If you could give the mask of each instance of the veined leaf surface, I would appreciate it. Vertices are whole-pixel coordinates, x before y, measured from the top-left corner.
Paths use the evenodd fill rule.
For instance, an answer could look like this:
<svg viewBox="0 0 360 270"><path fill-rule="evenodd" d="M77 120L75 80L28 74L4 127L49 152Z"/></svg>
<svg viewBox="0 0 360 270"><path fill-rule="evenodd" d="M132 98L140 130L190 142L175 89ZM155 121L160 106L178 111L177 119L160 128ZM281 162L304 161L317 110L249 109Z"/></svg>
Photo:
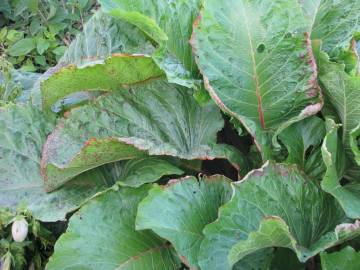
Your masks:
<svg viewBox="0 0 360 270"><path fill-rule="evenodd" d="M251 172L241 181L234 184L234 193L232 199L226 204L220 208L219 217L215 222L206 226L204 230L205 237L200 250L200 266L205 269L231 269L232 265L252 253L272 246L291 248L297 255L299 260L303 262L327 248L360 234L359 224L340 224L348 221L343 211L334 198L324 192L314 183L308 180L304 176L296 167L287 165L267 163L262 168Z"/></svg>
<svg viewBox="0 0 360 270"><path fill-rule="evenodd" d="M55 124L55 120L53 116L49 115L27 105L7 105L0 108L0 207L5 207L14 210L19 206L23 206L30 210L35 218L44 221L55 221L65 219L66 214L78 208L81 203L89 197L107 186L107 182L100 170L91 171L78 177L72 181L68 183L61 189L49 194L45 192L43 179L40 174L40 167L41 149L46 139L46 135L52 130Z"/></svg>
<svg viewBox="0 0 360 270"><path fill-rule="evenodd" d="M74 265L79 269L91 269L95 270L102 269L107 270L124 269L175 270L179 269L180 264L172 247L168 243L149 230L139 231L135 231L135 218L139 201L146 196L150 186L145 185L136 189L128 188L121 188L116 191L111 189L93 198L71 217L67 231L60 237L55 246L55 250L46 267L47 270L56 269L73 269Z"/></svg>
<svg viewBox="0 0 360 270"><path fill-rule="evenodd" d="M154 185L150 191L148 196L143 199L139 205L136 223L136 229L150 229L173 244L180 256L184 256L190 267L198 268L198 264L197 259L201 243L204 237L202 231L205 226L213 221L217 218L218 208L225 203L229 201L232 193L230 180L222 176L212 176L203 178L198 180L194 177L189 177L171 181L168 185L164 186Z"/></svg>
<svg viewBox="0 0 360 270"><path fill-rule="evenodd" d="M155 48L146 35L139 29L135 26L124 21L120 21L113 18L101 11L97 11L84 26L83 31L77 35L65 52L64 56L60 59L58 64L44 73L37 81L32 90L32 103L41 108L42 104L41 93L41 83L48 80L56 73L61 72L57 76L66 84L57 83L59 79L51 79L44 85L49 88L53 88L54 93L50 93L50 95L59 95L59 98L77 91L84 91L91 90L80 84L76 83L72 77L62 73L63 68L71 69L77 76L89 74L89 71L80 71L76 69L103 63L114 54L142 54L149 55L153 53ZM106 87L102 90L109 90L109 82L124 79L124 74L128 74L122 70L115 70L119 74L123 74L118 78L114 78L114 69L112 73L105 66L98 66L97 69L99 69L105 74L105 78L101 78L100 82L107 81L106 85L96 84L93 79L91 88L95 86L97 88ZM68 93L64 93L63 86L71 87L75 87L75 90L67 89ZM119 65L114 66L119 68L124 67L124 61L120 61ZM76 105L78 101L76 97L70 102ZM87 82L91 76L86 77L81 83ZM89 94L96 94L92 90ZM114 63L114 59L109 61ZM43 91L48 92L45 88Z"/></svg>
<svg viewBox="0 0 360 270"><path fill-rule="evenodd" d="M338 135L339 125L336 125L333 120L329 119L327 120L328 132L322 146L322 156L327 168L326 173L321 183L322 189L335 197L343 208L348 217L355 218L360 218L360 200L359 183L350 183L345 185L341 185L340 181L344 174L346 169L345 164L346 161L344 148L341 139Z"/></svg>
<svg viewBox="0 0 360 270"><path fill-rule="evenodd" d="M41 90L43 107L46 111L56 102L74 93L85 90L88 91L120 91L125 86L138 83L142 83L145 81L161 77L163 74L151 58L143 55L130 55L118 54L106 59L103 63L93 63L92 65L80 68L71 65L63 68L58 71L49 78L41 83Z"/></svg>
<svg viewBox="0 0 360 270"><path fill-rule="evenodd" d="M316 155L316 147L318 147L326 134L325 125L324 121L319 118L314 116L293 124L285 129L279 134L279 138L287 148L289 154L286 159L286 163L292 164L296 164L303 169L307 169L309 165L307 163L309 159L312 160L306 156L307 151L312 147L314 147L309 156ZM305 170L305 172L312 176L313 171L309 171ZM313 169L310 165L310 169Z"/></svg>
<svg viewBox="0 0 360 270"><path fill-rule="evenodd" d="M342 134L341 139L347 155L355 164L354 155L352 151L350 143L350 132L360 124L360 77L350 75L345 72L345 65L331 62L325 53L319 53L317 59L320 69L319 78L324 87L323 88L325 95L334 108L342 124Z"/></svg>
<svg viewBox="0 0 360 270"><path fill-rule="evenodd" d="M163 158L150 156L150 157L137 158L130 160L117 162L114 164L110 164L106 166L106 170L108 170L111 175L111 178L118 182L122 186L138 187L146 183L154 182L158 180L162 177L168 175L180 175L184 173L182 170Z"/></svg>
<svg viewBox="0 0 360 270"><path fill-rule="evenodd" d="M142 0L99 0L103 10L110 15L133 24L139 28L158 44L159 48L153 55L154 60L165 72L169 81L175 83L189 87L193 87L199 76L198 70L193 57L189 41L192 31L192 24L198 14L201 4L200 0L177 1L157 0L148 1Z"/></svg>
<svg viewBox="0 0 360 270"><path fill-rule="evenodd" d="M72 110L68 118L58 125L56 129L49 137L45 145L42 160L42 168L48 189L52 190L82 172L101 165L119 160L124 160L143 156L147 153L151 155L170 155L185 159L213 159L211 146L216 143L216 133L223 127L223 121L220 113L214 104L210 104L204 107L200 107L193 98L189 89L158 80L104 96L84 106Z"/></svg>
<svg viewBox="0 0 360 270"><path fill-rule="evenodd" d="M0 72L0 84L2 88L0 95L0 100L8 102L25 103L29 100L30 92L35 82L39 78L40 74L36 73L22 71L20 70L13 69L9 71L12 80L7 79L3 72Z"/></svg>
<svg viewBox="0 0 360 270"><path fill-rule="evenodd" d="M285 0L265 1L229 0L223 1L220 8L217 0L209 0L204 3L204 8L194 30L192 41L194 52L197 56L199 67L205 78L205 84L210 94L215 101L223 110L242 122L255 138L259 147L262 151L264 159L271 157L269 139L275 131L280 130L291 123L316 113L321 109L322 103L318 95L318 87L316 81L316 66L311 47L311 43L308 35L304 35L306 23L300 6L295 2Z"/></svg>
<svg viewBox="0 0 360 270"><path fill-rule="evenodd" d="M360 25L359 21L360 17L360 1L356 0L344 0L340 1L332 0L298 0L304 11L304 14L308 20L308 31L311 32L311 39L314 40L318 39L322 40L323 46L323 50L327 53L333 56L343 49L347 49L350 45L350 42L354 34L360 30Z"/></svg>
<svg viewBox="0 0 360 270"><path fill-rule="evenodd" d="M355 270L360 268L360 253L355 251L351 246L346 246L346 247L342 249L339 251L330 253L324 252L320 254L321 258L321 266L323 270L333 270L342 269L351 270Z"/></svg>
<svg viewBox="0 0 360 270"><path fill-rule="evenodd" d="M59 61L60 63L71 64L75 65L79 67L103 60L109 57L113 54L119 53L134 54L146 54L150 55L155 49L155 48L144 33L140 29L133 25L124 21L114 19L100 10L95 13L84 26L83 31L77 35L65 52L64 56Z"/></svg>

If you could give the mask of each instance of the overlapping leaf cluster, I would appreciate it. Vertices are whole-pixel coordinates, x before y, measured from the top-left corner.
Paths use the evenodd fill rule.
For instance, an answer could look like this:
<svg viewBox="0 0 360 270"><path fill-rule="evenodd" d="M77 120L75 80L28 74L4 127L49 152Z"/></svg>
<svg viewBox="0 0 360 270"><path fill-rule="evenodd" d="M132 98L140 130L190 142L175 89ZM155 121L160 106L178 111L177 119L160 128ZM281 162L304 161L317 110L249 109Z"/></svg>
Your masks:
<svg viewBox="0 0 360 270"><path fill-rule="evenodd" d="M47 265L47 269L196 269L280 269L281 261L289 269L303 269L307 266L326 269L351 269L359 256L355 249L360 230L360 148L360 84L357 40L360 32L360 1L310 0L301 1L293 0L194 0L184 1L100 0L101 6L69 47L56 67L47 71L32 86L30 100L24 104L6 104L0 108L0 205L14 211L19 205L24 206L40 221L54 222L70 218L67 230L57 241L54 252ZM224 172L220 159L226 160L236 175L204 175L205 160L215 160L215 171ZM243 131L232 142L223 138L228 129ZM253 147L238 144L249 141L254 141Z"/></svg>

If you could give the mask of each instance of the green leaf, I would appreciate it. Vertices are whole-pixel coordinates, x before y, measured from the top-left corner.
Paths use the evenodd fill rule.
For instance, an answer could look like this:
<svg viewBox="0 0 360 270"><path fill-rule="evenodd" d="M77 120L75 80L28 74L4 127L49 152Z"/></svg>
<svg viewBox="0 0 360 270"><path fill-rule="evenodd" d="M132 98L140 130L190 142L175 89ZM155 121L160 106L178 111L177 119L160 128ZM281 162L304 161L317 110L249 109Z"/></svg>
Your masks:
<svg viewBox="0 0 360 270"><path fill-rule="evenodd" d="M156 157L144 157L126 161L121 161L114 164L109 164L108 168L113 177L119 184L123 186L138 187L146 183L154 182L167 175L180 175L184 173L181 169L173 165L167 160Z"/></svg>
<svg viewBox="0 0 360 270"><path fill-rule="evenodd" d="M84 9L89 3L90 2L92 1L90 0L78 0L79 4L81 9Z"/></svg>
<svg viewBox="0 0 360 270"><path fill-rule="evenodd" d="M69 47L60 61L61 63L74 64L78 66L82 66L90 62L105 59L115 53L122 53L133 54L137 53L150 54L156 49L148 39L138 28L126 22L115 19L100 11L98 11L93 15L85 25L83 31L77 35L75 39L71 43Z"/></svg>
<svg viewBox="0 0 360 270"><path fill-rule="evenodd" d="M3 27L2 29L1 27L0 34L0 40L2 43L5 42L5 39L7 35L8 30L7 27Z"/></svg>
<svg viewBox="0 0 360 270"><path fill-rule="evenodd" d="M308 180L295 166L267 163L260 169L252 171L242 181L233 184L234 192L231 201L220 208L219 217L215 222L206 226L204 230L205 238L201 246L200 255L200 266L204 269L232 269L229 267L238 261L240 265L245 256L269 247L283 247L290 248L294 251L301 262L328 248L360 234L360 224L340 224L348 221L341 208L333 198L324 192L314 183Z"/></svg>
<svg viewBox="0 0 360 270"><path fill-rule="evenodd" d="M321 183L322 189L335 197L343 208L348 217L353 218L360 218L360 194L355 185L351 184L341 185L340 180L344 176L345 168L345 154L342 142L338 136L339 125L336 125L334 121L330 119L327 119L328 132L324 140L322 148L322 154L325 165L326 163L327 170L322 182Z"/></svg>
<svg viewBox="0 0 360 270"><path fill-rule="evenodd" d="M325 53L319 53L317 59L320 69L319 78L324 87L323 89L326 96L329 101L335 109L341 121L342 127L342 134L341 138L343 146L347 155L351 160L354 159L354 154L352 151L350 144L350 132L357 127L360 123L360 77L349 75L345 72L345 65L331 62Z"/></svg>
<svg viewBox="0 0 360 270"><path fill-rule="evenodd" d="M31 107L26 105L8 105L0 108L0 207L8 207L13 211L20 205L24 206L31 211L35 218L44 221L55 221L65 219L66 213L73 211L85 200L92 195L106 187L106 182L100 171L95 171L89 172L68 183L61 189L49 194L44 191L44 184L40 172L40 158L42 147L48 133L53 129L55 121L54 117Z"/></svg>
<svg viewBox="0 0 360 270"><path fill-rule="evenodd" d="M27 2L27 7L32 13L36 13L38 11L39 7L39 0L29 0L25 1Z"/></svg>
<svg viewBox="0 0 360 270"><path fill-rule="evenodd" d="M136 26L140 29L153 40L157 42L157 43L161 43L167 40L168 40L168 38L166 34L157 24L154 19L147 17L147 16L135 11L124 11L120 9L114 9L109 12L109 15L113 16L113 17L121 19L130 23Z"/></svg>
<svg viewBox="0 0 360 270"><path fill-rule="evenodd" d="M131 54L150 54L156 49L145 35L136 27L126 22L116 20L98 10L85 25L83 31L77 35L65 52L61 51L60 55L64 54L59 61L57 66L48 70L39 80L33 89L33 103L37 106L41 107L40 82L49 79L54 73L59 72L64 67L68 65L75 65L79 68L83 68L87 66L102 63L114 54L118 56L122 53ZM77 85L75 92L84 87ZM74 87L69 80L66 85ZM55 93L60 91L62 84L56 87L60 87ZM73 104L77 104L77 99L75 98ZM58 46L56 50L61 49L65 48ZM155 66L154 72L159 69ZM149 58L147 61L152 62ZM133 74L134 78L137 75ZM87 100L92 99L87 97ZM76 70L77 74L80 72ZM125 72L117 70L119 72ZM87 70L85 74L89 72ZM50 80L50 86L52 84ZM92 96L90 93L88 96Z"/></svg>
<svg viewBox="0 0 360 270"><path fill-rule="evenodd" d="M25 64L22 65L20 69L21 71L26 72L35 72L36 70L36 68L33 62L31 61L33 60L27 59L25 63Z"/></svg>
<svg viewBox="0 0 360 270"><path fill-rule="evenodd" d="M209 103L211 99L210 95L209 94L206 90L204 86L202 84L200 88L200 89L194 92L194 97L200 105L205 105Z"/></svg>
<svg viewBox="0 0 360 270"><path fill-rule="evenodd" d="M286 223L280 218L275 216L270 216L263 219L260 223L258 230L255 232L250 233L247 240L240 241L232 247L230 251L228 256L229 262L231 266L242 259L247 255L257 250L261 250L263 248L274 246L290 248L293 246L296 246L296 240L292 237L288 227Z"/></svg>
<svg viewBox="0 0 360 270"><path fill-rule="evenodd" d="M8 53L12 56L19 56L26 55L36 48L36 43L34 38L25 38L18 41L11 46L7 49L7 53Z"/></svg>
<svg viewBox="0 0 360 270"><path fill-rule="evenodd" d="M283 142L288 150L289 154L286 160L286 163L293 164L297 164L304 168L305 160L305 156L306 152L311 146L315 147L319 145L326 133L324 121L317 117L310 117L312 118L305 119L288 127L281 133L279 135L280 140Z"/></svg>
<svg viewBox="0 0 360 270"><path fill-rule="evenodd" d="M307 175L313 178L313 179L320 180L322 179L325 173L326 169L325 163L323 161L322 157L321 146L317 148L312 150L309 155L305 163L304 171L305 171Z"/></svg>
<svg viewBox="0 0 360 270"><path fill-rule="evenodd" d="M59 46L55 48L52 52L57 56L63 56L64 52L65 54L66 48L65 46Z"/></svg>
<svg viewBox="0 0 360 270"><path fill-rule="evenodd" d="M47 40L43 38L39 37L40 38L36 38L36 44L37 52L41 55L49 48L50 44L51 43Z"/></svg>
<svg viewBox="0 0 360 270"><path fill-rule="evenodd" d="M226 0L222 3L220 9L218 0L210 0L205 2L201 15L201 19L196 22L192 42L194 51L197 56L200 69L204 76L205 86L214 100L222 110L239 120L256 140L265 160L270 157L271 137L292 123L314 114L321 109L322 103L318 95L319 89L316 82L316 66L311 47L311 43L308 36L303 34L306 24L300 6L292 1L283 0L265 1Z"/></svg>
<svg viewBox="0 0 360 270"><path fill-rule="evenodd" d="M3 73L0 73L0 84L4 86L4 91L1 95L0 99L7 102L26 103L29 99L30 91L33 85L40 75L36 73L24 72L20 70L12 69L10 72L10 79L6 78Z"/></svg>
<svg viewBox="0 0 360 270"><path fill-rule="evenodd" d="M92 91L100 90L105 91L111 91L120 90L128 85L137 83L141 83L147 80L160 77L163 73L156 65L150 57L135 55L114 55L113 57L109 58L103 63L99 63L89 66L81 68L78 68L71 65L60 70L55 74L41 84L41 90L43 102L43 108L48 109L57 101L69 95L83 90Z"/></svg>
<svg viewBox="0 0 360 270"><path fill-rule="evenodd" d="M146 154L155 155L168 155L186 159L213 159L211 146L216 143L216 133L223 127L223 121L221 115L215 105L211 104L205 107L200 107L192 97L191 90L165 82L160 80L145 84L141 84L102 97L84 106L72 110L69 117L59 124L56 129L49 137L45 146L42 161L42 168L48 189L51 190L59 186L79 173L101 165L119 160L132 159Z"/></svg>
<svg viewBox="0 0 360 270"><path fill-rule="evenodd" d="M136 189L128 188L121 188L117 191L113 190L109 190L95 197L86 204L76 213L71 218L66 233L62 235L55 245L55 250L46 267L47 270L58 269L73 269L76 265L76 269L113 270L118 269L177 270L181 266L172 247L165 241L149 230L139 231L135 231L135 219L137 210L137 206L141 199L145 197L148 191L150 186L146 185Z"/></svg>
<svg viewBox="0 0 360 270"><path fill-rule="evenodd" d="M41 25L41 23L40 18L34 18L33 20L32 18L29 28L30 34L34 36L36 35L44 30L44 26Z"/></svg>
<svg viewBox="0 0 360 270"><path fill-rule="evenodd" d="M149 195L143 199L139 205L136 223L136 229L151 229L160 236L171 242L178 253L185 258L191 268L198 267L197 259L201 243L204 237L202 231L205 226L213 221L217 218L218 208L230 199L232 192L230 184L230 180L222 176L214 176L197 180L195 177L190 177L174 180L164 187L156 185L149 191Z"/></svg>
<svg viewBox="0 0 360 270"><path fill-rule="evenodd" d="M359 144L360 128L360 124L350 132L350 143L351 149L354 155L355 160L360 167L360 153Z"/></svg>
<svg viewBox="0 0 360 270"><path fill-rule="evenodd" d="M65 30L66 31L67 24L66 23L62 23L58 21L56 23L56 20L52 20L51 24L48 27L49 30L44 33L47 38L53 39L58 33L59 35L61 30ZM81 18L76 18L76 17L73 19L78 20ZM64 15L66 15L65 13Z"/></svg>
<svg viewBox="0 0 360 270"><path fill-rule="evenodd" d="M192 68L196 71L191 72L187 70L184 66L182 62L172 55L165 46L161 46L159 49L152 54L152 57L158 66L164 71L169 82L184 86L189 88L193 88L197 90L201 87L198 73L196 67Z"/></svg>
<svg viewBox="0 0 360 270"><path fill-rule="evenodd" d="M241 176L245 176L245 175L249 170L250 172L251 167L249 159L240 151L235 147L231 145L223 144L217 144L212 147L212 150L209 156L210 156L217 159L223 159L228 160L233 167L238 170L238 174Z"/></svg>
<svg viewBox="0 0 360 270"><path fill-rule="evenodd" d="M318 156L316 150L325 136L326 132L325 128L324 121L317 117L310 117L292 125L288 127L279 134L279 139L283 142L286 147L288 151L288 155L285 163L292 164L297 164L300 168L304 169L309 167L310 170L316 169L307 164L308 158L306 154L310 147L314 147L310 154L310 156L315 154L317 158ZM309 175L313 175L313 171L304 170Z"/></svg>
<svg viewBox="0 0 360 270"><path fill-rule="evenodd" d="M34 57L35 63L41 66L45 66L44 67L47 65L46 61L46 57L43 55L38 55Z"/></svg>
<svg viewBox="0 0 360 270"><path fill-rule="evenodd" d="M359 22L360 16L360 1L344 0L340 2L335 0L306 0L304 1L300 1L304 8L304 13L308 20L308 27L311 34L311 39L318 39L322 40L323 46L323 50L333 56L339 52L339 50L348 48L355 32L360 31L360 26Z"/></svg>
<svg viewBox="0 0 360 270"><path fill-rule="evenodd" d="M104 12L131 23L137 26L146 33L160 45L153 57L157 64L163 69L171 83L176 83L188 87L195 87L196 81L199 77L197 66L196 66L189 41L192 31L192 24L198 14L202 1L198 0L180 1L174 1L170 2L166 0L147 1L143 0L99 0Z"/></svg>
<svg viewBox="0 0 360 270"><path fill-rule="evenodd" d="M7 34L6 38L10 43L14 43L14 42L18 41L23 38L24 34L24 32L15 30L14 29L10 29Z"/></svg>
<svg viewBox="0 0 360 270"><path fill-rule="evenodd" d="M328 253L324 252L320 254L321 258L321 266L323 270L333 270L342 269L351 270L355 270L360 268L360 253L355 251L351 246L347 246L341 250L337 252Z"/></svg>
<svg viewBox="0 0 360 270"><path fill-rule="evenodd" d="M357 45L356 44L354 40L352 40L352 44L350 49L349 50L341 51L338 56L334 57L332 60L345 65L345 72L351 75L357 75L358 73L358 67L359 57L356 51L356 48L352 47Z"/></svg>

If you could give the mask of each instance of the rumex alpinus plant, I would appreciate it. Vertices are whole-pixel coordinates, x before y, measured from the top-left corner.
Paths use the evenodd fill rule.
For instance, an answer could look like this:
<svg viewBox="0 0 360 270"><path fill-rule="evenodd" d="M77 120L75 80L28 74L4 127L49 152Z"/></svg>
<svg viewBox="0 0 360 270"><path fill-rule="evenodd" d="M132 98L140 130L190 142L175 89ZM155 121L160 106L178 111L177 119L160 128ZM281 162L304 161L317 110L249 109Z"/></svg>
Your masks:
<svg viewBox="0 0 360 270"><path fill-rule="evenodd" d="M45 269L136 269L140 270L181 269L225 270L232 269L360 269L356 238L360 235L360 148L360 84L357 40L360 36L360 0L157 0L99 0L101 6L68 48L56 67L50 69L34 82L27 101L1 105L0 114L0 206L14 213L20 204L37 220L43 222L69 221L67 229L56 242L53 253Z"/></svg>

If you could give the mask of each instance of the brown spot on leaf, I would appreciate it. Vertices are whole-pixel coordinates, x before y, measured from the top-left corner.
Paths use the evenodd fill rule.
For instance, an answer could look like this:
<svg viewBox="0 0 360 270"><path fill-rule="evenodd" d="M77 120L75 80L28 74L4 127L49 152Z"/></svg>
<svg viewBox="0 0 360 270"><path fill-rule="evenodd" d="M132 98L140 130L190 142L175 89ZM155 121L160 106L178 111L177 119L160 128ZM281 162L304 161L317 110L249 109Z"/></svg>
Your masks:
<svg viewBox="0 0 360 270"><path fill-rule="evenodd" d="M91 138L85 142L84 145L85 147L90 145L94 145L97 141L97 139L95 138Z"/></svg>

